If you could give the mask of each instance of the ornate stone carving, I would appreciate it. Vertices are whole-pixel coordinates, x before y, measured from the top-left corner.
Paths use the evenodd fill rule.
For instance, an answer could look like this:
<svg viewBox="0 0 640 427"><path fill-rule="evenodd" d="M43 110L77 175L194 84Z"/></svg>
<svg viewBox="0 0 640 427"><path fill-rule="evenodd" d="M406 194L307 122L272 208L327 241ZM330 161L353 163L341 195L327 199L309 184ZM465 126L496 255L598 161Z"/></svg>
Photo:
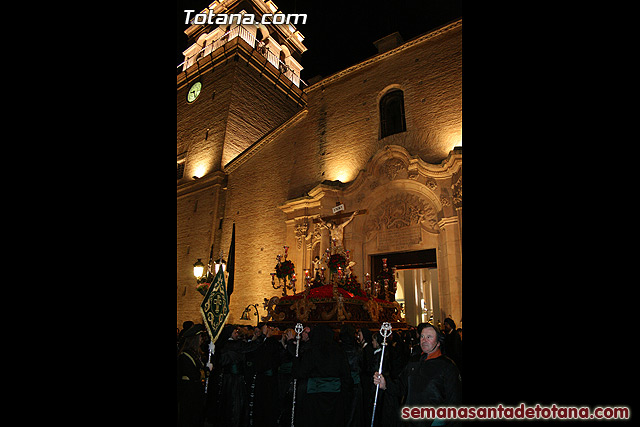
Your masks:
<svg viewBox="0 0 640 427"><path fill-rule="evenodd" d="M321 240L322 232L322 225L319 223L315 223L314 226L313 230L311 234L311 246L317 242Z"/></svg>
<svg viewBox="0 0 640 427"><path fill-rule="evenodd" d="M367 240L371 238L373 233L386 230L407 227L425 222L429 229L436 230L437 216L435 211L431 204L416 195L404 193L387 198L372 212L365 225L365 232Z"/></svg>
<svg viewBox="0 0 640 427"><path fill-rule="evenodd" d="M406 169L404 162L399 159L395 158L387 161L382 167L382 171L386 176L390 180L394 180L397 175L401 170Z"/></svg>
<svg viewBox="0 0 640 427"><path fill-rule="evenodd" d="M456 208L458 208L462 207L462 174L460 174L454 182L455 183L451 186L453 193L453 203Z"/></svg>
<svg viewBox="0 0 640 427"><path fill-rule="evenodd" d="M305 239L306 238L308 233L309 226L310 225L306 222L296 225L295 230L295 236L297 244L297 248L301 250L302 244L302 243Z"/></svg>

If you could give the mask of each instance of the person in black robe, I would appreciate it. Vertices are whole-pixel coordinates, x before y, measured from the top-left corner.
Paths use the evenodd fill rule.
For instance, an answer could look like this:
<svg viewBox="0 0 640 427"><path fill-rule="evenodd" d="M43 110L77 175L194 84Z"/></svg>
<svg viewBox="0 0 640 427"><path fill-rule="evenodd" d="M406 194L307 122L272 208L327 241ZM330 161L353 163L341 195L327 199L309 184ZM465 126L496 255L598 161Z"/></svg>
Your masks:
<svg viewBox="0 0 640 427"><path fill-rule="evenodd" d="M445 318L444 323L444 334L445 336L443 346L443 353L455 363L459 370L462 376L463 372L462 361L462 342L460 336L456 330L456 325L452 318Z"/></svg>
<svg viewBox="0 0 640 427"><path fill-rule="evenodd" d="M295 344L295 331L291 328L287 328L284 332L278 346L278 355L279 359L278 374L278 425L285 426L290 426L290 414L292 402L292 394L293 390L292 385L292 372L293 360L295 357L295 350L293 353L288 350L288 345L292 340Z"/></svg>
<svg viewBox="0 0 640 427"><path fill-rule="evenodd" d="M363 357L363 363L362 370L360 374L360 380L362 391L363 425L369 426L372 413L373 395L375 388L373 385L373 373L379 368L375 366L374 355L374 349L372 345L372 335L371 331L365 328L361 328L358 334L359 338L358 341L362 349Z"/></svg>
<svg viewBox="0 0 640 427"><path fill-rule="evenodd" d="M323 426L340 427L346 426L346 407L345 403L348 395L352 392L353 382L347 357L345 353L333 339L333 332L327 325L318 325L310 333L310 349L294 360L293 370L294 378L306 379L306 391L304 399L304 410L301 418L302 422L295 425L303 425L307 427ZM298 408L296 408L296 420L298 413Z"/></svg>
<svg viewBox="0 0 640 427"><path fill-rule="evenodd" d="M222 410L216 418L216 425L228 427L247 427L249 422L248 403L248 397L244 374L245 366L245 354L254 350L263 343L257 341L247 342L240 338L238 329L232 325L226 325L216 344L220 344L220 349L215 351L219 356L218 362L222 371L222 382L220 392L219 406ZM229 337L225 340L220 340L225 336Z"/></svg>
<svg viewBox="0 0 640 427"><path fill-rule="evenodd" d="M277 375L279 363L278 342L276 338L272 336L273 330L263 322L256 329L255 341L263 344L254 350L245 354L246 361L245 378L249 395L249 424L255 427L275 427L278 414L278 379Z"/></svg>
<svg viewBox="0 0 640 427"><path fill-rule="evenodd" d="M347 418L346 427L361 427L363 415L362 392L360 377L363 367L363 355L362 348L357 345L356 338L356 331L353 326L348 324L342 326L339 334L341 347L347 356L350 368L350 372L354 383L353 391L346 402L347 406Z"/></svg>
<svg viewBox="0 0 640 427"><path fill-rule="evenodd" d="M203 325L198 324L190 327L183 335L183 344L177 359L177 390L178 412L178 427L202 427L204 420L205 393L203 380L205 375L205 368L201 359L202 354L201 347L203 334L207 334Z"/></svg>
<svg viewBox="0 0 640 427"><path fill-rule="evenodd" d="M303 328L303 332L300 335L299 341L294 330L292 338L286 341L286 351L290 354L292 363L291 368L291 381L284 398L284 403L285 407L278 420L278 425L287 427L291 425L291 415L293 407L293 390L294 386L293 367L293 362L296 357L296 345L300 346L297 353L299 358L305 353L310 350L311 346L310 339L311 328L308 326ZM303 425L303 420L301 414L305 414L305 403L307 378L296 378L295 385L295 421L295 425Z"/></svg>
<svg viewBox="0 0 640 427"><path fill-rule="evenodd" d="M375 427L386 426L396 426L397 422L397 413L399 409L399 401L397 397L389 394L383 389L378 390L377 402L375 399L376 391L376 386L373 381L368 382L370 388L369 397L368 425L370 425L374 402L376 407L374 422ZM394 354L394 349L390 344L390 336L386 341L387 344L384 350L384 357L382 367L382 372L386 378L397 378L399 371L397 363L397 359ZM379 370L382 356L383 344L384 340L379 331L375 331L372 336L373 358L373 368L374 372Z"/></svg>

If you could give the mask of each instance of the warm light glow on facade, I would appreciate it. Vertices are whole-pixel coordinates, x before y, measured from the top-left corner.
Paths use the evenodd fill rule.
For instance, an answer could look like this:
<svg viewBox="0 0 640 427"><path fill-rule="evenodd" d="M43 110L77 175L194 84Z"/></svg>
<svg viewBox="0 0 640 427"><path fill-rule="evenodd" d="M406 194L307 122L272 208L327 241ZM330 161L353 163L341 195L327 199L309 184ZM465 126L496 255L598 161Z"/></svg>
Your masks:
<svg viewBox="0 0 640 427"><path fill-rule="evenodd" d="M200 178L206 174L207 172L207 166L203 164L201 164L197 166L194 171L194 176L198 178Z"/></svg>
<svg viewBox="0 0 640 427"><path fill-rule="evenodd" d="M449 149L452 150L456 147L462 147L462 133L461 131L450 134L447 139L447 141L448 145L452 148Z"/></svg>
<svg viewBox="0 0 640 427"><path fill-rule="evenodd" d="M338 180L343 183L347 183L353 181L357 175L357 171L351 169L345 166L340 166L336 168L335 173L327 175L329 180Z"/></svg>

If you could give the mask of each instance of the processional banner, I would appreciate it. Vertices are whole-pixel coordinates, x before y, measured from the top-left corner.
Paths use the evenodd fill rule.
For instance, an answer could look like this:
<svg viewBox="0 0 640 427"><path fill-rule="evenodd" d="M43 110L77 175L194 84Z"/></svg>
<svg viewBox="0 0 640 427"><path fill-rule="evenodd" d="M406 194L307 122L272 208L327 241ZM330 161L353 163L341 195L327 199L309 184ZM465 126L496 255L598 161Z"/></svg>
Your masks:
<svg viewBox="0 0 640 427"><path fill-rule="evenodd" d="M205 325L213 343L215 343L229 315L229 300L226 288L223 268L219 268L218 272L208 289L202 302L200 307L200 311L204 321Z"/></svg>

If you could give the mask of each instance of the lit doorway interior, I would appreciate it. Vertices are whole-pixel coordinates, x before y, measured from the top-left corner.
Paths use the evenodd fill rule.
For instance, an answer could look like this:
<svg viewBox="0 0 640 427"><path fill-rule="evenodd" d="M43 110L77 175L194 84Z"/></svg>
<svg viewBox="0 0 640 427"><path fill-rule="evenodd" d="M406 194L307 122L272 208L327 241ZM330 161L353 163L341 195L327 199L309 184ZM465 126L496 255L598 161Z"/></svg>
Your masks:
<svg viewBox="0 0 640 427"><path fill-rule="evenodd" d="M402 314L407 324L415 326L422 322L431 322L435 325L442 321L440 317L438 277L436 258L436 248L424 250L400 253L379 254L372 256L372 263L373 277L377 277L382 270L382 259L386 257L389 270L396 266L396 277L397 285L395 297L403 309Z"/></svg>
<svg viewBox="0 0 640 427"><path fill-rule="evenodd" d="M415 326L420 323L425 322L438 323L440 310L439 305L438 281L437 268L421 268L419 269L396 269L396 276L397 285L396 296L396 301L404 308L403 315L407 324Z"/></svg>

